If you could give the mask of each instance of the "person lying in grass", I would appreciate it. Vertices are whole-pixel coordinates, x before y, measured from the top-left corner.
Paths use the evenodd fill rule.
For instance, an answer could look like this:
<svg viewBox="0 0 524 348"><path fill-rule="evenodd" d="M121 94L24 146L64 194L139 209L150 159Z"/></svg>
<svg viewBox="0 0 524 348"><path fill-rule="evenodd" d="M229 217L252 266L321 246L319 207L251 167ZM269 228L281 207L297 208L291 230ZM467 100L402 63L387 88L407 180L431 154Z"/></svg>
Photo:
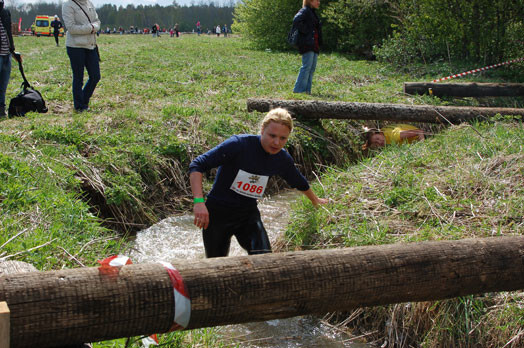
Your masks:
<svg viewBox="0 0 524 348"><path fill-rule="evenodd" d="M424 132L416 127L411 125L403 124L394 124L381 128L383 129L364 128L366 141L363 147L364 150L378 148L391 144L398 144L411 143L420 140L424 140Z"/></svg>

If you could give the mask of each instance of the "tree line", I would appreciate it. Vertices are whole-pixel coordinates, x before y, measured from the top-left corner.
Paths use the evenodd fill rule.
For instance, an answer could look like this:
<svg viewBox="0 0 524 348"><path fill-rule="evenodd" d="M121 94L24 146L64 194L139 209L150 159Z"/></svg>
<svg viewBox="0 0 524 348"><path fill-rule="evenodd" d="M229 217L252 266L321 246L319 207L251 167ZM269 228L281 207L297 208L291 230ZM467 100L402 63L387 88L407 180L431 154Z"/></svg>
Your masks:
<svg viewBox="0 0 524 348"><path fill-rule="evenodd" d="M149 28L156 23L162 28L171 28L178 22L180 31L189 31L196 30L196 22L200 21L203 32L208 29L212 30L214 26L218 25L223 26L226 24L231 27L233 17L234 3L232 2L223 6L218 6L213 3L187 6L178 6L175 0L172 6L149 5L145 6L141 5L135 6L131 4L125 7L107 4L97 8L97 12L102 24L102 29L108 27L112 29L121 27L127 30L132 26L140 29ZM62 18L61 11L62 3L51 3L40 2L32 4L16 5L9 8L11 13L13 22L18 23L18 19L22 17L22 28L25 29L29 28L35 20L36 15L57 15Z"/></svg>
<svg viewBox="0 0 524 348"><path fill-rule="evenodd" d="M325 49L383 60L402 66L416 62L429 62L441 60L463 60L488 63L524 56L524 0L332 0L322 0L318 13L323 23ZM287 34L291 27L293 16L302 6L302 0L243 0L238 3L234 11L234 20L233 29L249 39L253 47L264 49L290 49L286 41Z"/></svg>

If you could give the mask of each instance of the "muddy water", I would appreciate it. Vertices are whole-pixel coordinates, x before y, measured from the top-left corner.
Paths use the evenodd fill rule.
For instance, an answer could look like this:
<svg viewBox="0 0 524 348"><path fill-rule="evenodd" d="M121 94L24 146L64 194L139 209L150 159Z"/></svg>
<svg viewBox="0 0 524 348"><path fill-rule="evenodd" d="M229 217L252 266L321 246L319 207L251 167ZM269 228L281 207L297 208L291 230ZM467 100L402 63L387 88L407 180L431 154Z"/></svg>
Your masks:
<svg viewBox="0 0 524 348"><path fill-rule="evenodd" d="M338 348L345 347L360 348L369 346L354 342L348 335L326 324L319 319L308 316L274 320L263 322L224 326L217 329L226 341L241 347L274 347L278 348L307 347L315 347ZM175 259L199 259L205 257L201 235L201 231L193 225L193 218L192 214L183 215L170 217L137 234L134 249L128 253L133 262L139 263ZM301 194L294 191L290 191L282 194L266 198L259 202L259 209L270 240L273 245L275 241L284 231L289 218L289 206ZM231 245L230 255L247 255L233 237Z"/></svg>

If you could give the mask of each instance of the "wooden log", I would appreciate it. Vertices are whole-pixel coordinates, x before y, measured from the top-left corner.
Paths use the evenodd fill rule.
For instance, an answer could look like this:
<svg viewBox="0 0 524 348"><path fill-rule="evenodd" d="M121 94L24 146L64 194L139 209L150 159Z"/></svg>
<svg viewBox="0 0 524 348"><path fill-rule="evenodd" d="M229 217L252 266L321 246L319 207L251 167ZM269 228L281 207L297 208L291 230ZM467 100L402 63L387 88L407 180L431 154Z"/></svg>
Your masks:
<svg viewBox="0 0 524 348"><path fill-rule="evenodd" d="M6 302L0 302L0 348L10 348L10 311ZM37 272L37 269L32 265L28 263L19 261L0 261L0 276L10 274L33 272Z"/></svg>
<svg viewBox="0 0 524 348"><path fill-rule="evenodd" d="M506 96L513 97L524 96L524 84L516 83L434 83L412 82L404 82L404 93L414 95L431 94L440 97L444 96L465 97L483 97L490 96L497 97Z"/></svg>
<svg viewBox="0 0 524 348"><path fill-rule="evenodd" d="M8 306L6 302L0 302L0 348L10 348L10 312Z"/></svg>
<svg viewBox="0 0 524 348"><path fill-rule="evenodd" d="M281 100L249 98L246 103L248 111L266 112L276 107L286 108L294 116L309 119L320 119L327 118L338 119L383 120L402 122L408 122L447 123L446 119L455 124L481 118L491 117L498 114L517 116L518 120L524 117L524 109L512 108L463 107L416 105L387 104L371 103L334 102L316 101L290 100Z"/></svg>
<svg viewBox="0 0 524 348"><path fill-rule="evenodd" d="M187 329L266 320L394 303L434 300L481 293L524 289L524 236L428 242L272 254L187 261L176 261L172 264L179 270L191 298L191 317ZM0 276L0 301L7 301L11 310L11 347L46 347L87 342L168 331L174 318L173 289L168 275L163 266L154 264L124 266L116 277L101 276L97 268L89 268Z"/></svg>

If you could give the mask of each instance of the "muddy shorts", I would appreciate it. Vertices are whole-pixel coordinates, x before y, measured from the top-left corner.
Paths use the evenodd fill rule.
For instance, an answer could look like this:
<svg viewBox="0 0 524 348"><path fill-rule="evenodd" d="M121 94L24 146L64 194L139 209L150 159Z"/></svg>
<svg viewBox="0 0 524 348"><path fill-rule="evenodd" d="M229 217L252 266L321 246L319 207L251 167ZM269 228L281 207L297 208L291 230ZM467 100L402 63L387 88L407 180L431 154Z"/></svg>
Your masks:
<svg viewBox="0 0 524 348"><path fill-rule="evenodd" d="M241 247L251 255L255 254L270 253L271 248L267 233L262 223L259 210L256 206L241 208L234 208L220 206L210 202L206 202L206 206L209 212L210 223L207 229L203 230L203 238L206 255L207 258L227 256L229 252L231 237L234 235Z"/></svg>

